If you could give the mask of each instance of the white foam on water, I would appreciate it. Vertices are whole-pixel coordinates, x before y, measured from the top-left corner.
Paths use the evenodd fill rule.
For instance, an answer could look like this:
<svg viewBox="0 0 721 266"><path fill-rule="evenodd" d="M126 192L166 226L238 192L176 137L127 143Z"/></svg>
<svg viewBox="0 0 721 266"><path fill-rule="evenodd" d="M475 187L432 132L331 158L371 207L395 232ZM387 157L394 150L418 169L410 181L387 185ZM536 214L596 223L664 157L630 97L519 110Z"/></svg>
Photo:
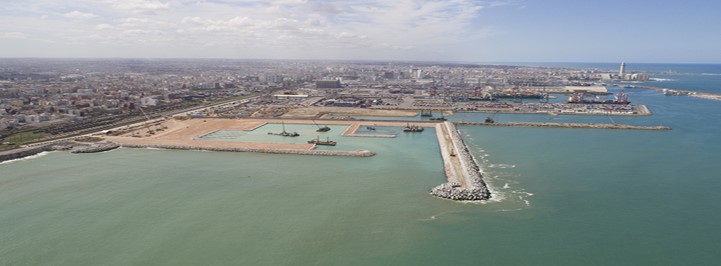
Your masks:
<svg viewBox="0 0 721 266"><path fill-rule="evenodd" d="M520 211L525 209L522 208L518 208L514 209L502 209L495 211L498 212L505 212Z"/></svg>
<svg viewBox="0 0 721 266"><path fill-rule="evenodd" d="M441 216L448 213L449 212L442 212L437 214L436 214L429 216L431 217L426 218L418 219L418 221L431 221L439 219L440 217Z"/></svg>
<svg viewBox="0 0 721 266"><path fill-rule="evenodd" d="M21 158L17 159L9 160L2 162L0 162L0 166L2 164L6 164L19 161L23 161L30 160L42 157L46 155L52 153L48 151L44 151L37 154Z"/></svg>
<svg viewBox="0 0 721 266"><path fill-rule="evenodd" d="M721 73L701 73L701 75L714 76L721 76Z"/></svg>
<svg viewBox="0 0 721 266"><path fill-rule="evenodd" d="M507 164L491 164L487 166L490 168L499 168L503 169L510 168L515 168L516 166L517 165Z"/></svg>

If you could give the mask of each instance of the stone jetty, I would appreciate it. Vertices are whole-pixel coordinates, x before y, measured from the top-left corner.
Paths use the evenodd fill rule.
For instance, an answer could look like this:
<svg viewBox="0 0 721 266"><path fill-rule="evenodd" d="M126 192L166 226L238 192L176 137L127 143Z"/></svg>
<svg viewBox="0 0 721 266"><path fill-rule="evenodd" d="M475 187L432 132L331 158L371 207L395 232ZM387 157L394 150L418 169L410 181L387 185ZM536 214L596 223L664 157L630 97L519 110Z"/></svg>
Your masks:
<svg viewBox="0 0 721 266"><path fill-rule="evenodd" d="M370 157L375 155L375 153L369 150L341 151L319 150L306 150L284 149L272 149L250 148L228 147L206 147L195 145L191 146L151 144L150 145L140 144L123 144L122 147L133 148L147 148L170 149L193 150L220 151L243 152L269 153L278 154L316 155L323 156L341 156L364 157Z"/></svg>
<svg viewBox="0 0 721 266"><path fill-rule="evenodd" d="M448 182L431 189L430 193L435 196L442 198L461 201L473 201L486 200L491 198L491 193L483 180L480 168L465 144L460 134L453 123L447 122L437 124L436 130L440 148L444 163L444 168Z"/></svg>
<svg viewBox="0 0 721 266"><path fill-rule="evenodd" d="M457 125L487 126L504 127L533 127L556 128L570 128L605 129L614 129L637 130L671 130L671 128L666 126L640 126L624 124L605 124L583 123L552 123L530 122L520 122L498 123L470 122L453 122Z"/></svg>

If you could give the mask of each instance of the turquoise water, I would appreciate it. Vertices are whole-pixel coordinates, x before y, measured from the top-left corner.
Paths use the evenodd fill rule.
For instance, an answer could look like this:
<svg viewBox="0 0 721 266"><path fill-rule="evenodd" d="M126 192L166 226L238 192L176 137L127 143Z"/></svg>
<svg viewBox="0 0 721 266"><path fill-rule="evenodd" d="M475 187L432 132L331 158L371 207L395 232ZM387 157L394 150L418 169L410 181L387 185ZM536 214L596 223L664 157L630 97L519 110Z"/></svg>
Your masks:
<svg viewBox="0 0 721 266"><path fill-rule="evenodd" d="M632 101L649 105L655 116L615 118L616 122L671 126L672 131L635 131L574 129L460 127L472 152L481 163L495 196L492 201L482 204L465 204L434 198L426 192L445 180L434 130L411 134L400 133L393 139L339 137L345 126L332 126L328 136L339 142L338 150L371 149L378 155L368 158L140 149L120 149L98 154L49 153L35 158L0 164L0 265L328 265L475 265L479 264L582 265L710 265L721 259L721 232L717 225L721 215L721 178L721 140L717 137L721 129L721 102L687 97L668 97L652 91L631 90ZM214 137L260 141L284 139L266 134L281 127L276 123L252 132L225 132ZM496 120L521 121L534 120L593 121L609 117L498 115ZM299 143L317 136L313 125L286 125L286 130L300 132ZM454 119L483 120L487 114L454 114ZM378 128L392 132L397 128Z"/></svg>

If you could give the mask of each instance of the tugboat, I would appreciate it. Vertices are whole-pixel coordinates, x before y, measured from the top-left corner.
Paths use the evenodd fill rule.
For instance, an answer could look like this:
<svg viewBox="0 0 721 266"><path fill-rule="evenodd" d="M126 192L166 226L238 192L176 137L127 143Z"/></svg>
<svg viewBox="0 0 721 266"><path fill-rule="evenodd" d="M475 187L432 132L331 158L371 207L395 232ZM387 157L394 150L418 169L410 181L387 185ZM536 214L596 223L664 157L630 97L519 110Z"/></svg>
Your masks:
<svg viewBox="0 0 721 266"><path fill-rule="evenodd" d="M330 146L336 146L337 143L334 141L330 141L328 137L326 140L327 141L321 141L318 135L318 138L316 139L311 140L307 141L309 144L323 145Z"/></svg>
<svg viewBox="0 0 721 266"><path fill-rule="evenodd" d="M424 128L417 125L413 125L407 124L407 126L402 130L405 132L423 132Z"/></svg>

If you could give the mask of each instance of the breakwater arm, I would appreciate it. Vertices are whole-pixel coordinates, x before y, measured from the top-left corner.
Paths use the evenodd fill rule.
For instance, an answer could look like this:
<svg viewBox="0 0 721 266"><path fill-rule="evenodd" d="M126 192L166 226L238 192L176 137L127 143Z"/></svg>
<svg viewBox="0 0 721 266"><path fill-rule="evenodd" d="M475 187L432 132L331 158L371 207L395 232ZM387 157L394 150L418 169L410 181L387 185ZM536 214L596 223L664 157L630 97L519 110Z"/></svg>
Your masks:
<svg viewBox="0 0 721 266"><path fill-rule="evenodd" d="M277 149L248 148L234 147L206 147L198 145L173 145L151 144L123 144L122 147L133 148L147 148L170 149L193 150L221 151L242 152L272 153L277 154L286 154L309 155L332 156L343 156L366 157L375 156L374 152L367 150L345 151L314 150Z"/></svg>
<svg viewBox="0 0 721 266"><path fill-rule="evenodd" d="M464 142L455 125L449 122L445 122L437 125L436 130L442 157L444 162L444 168L448 182L431 189L431 194L438 197L454 200L465 201L471 201L486 200L491 198L491 193L483 179L480 168Z"/></svg>
<svg viewBox="0 0 721 266"><path fill-rule="evenodd" d="M455 122L456 125L484 126L507 127L535 127L558 128L575 128L608 129L616 129L639 130L671 130L671 128L666 126L640 126L624 124L602 124L580 123L551 123L529 122L520 122L498 123L470 122Z"/></svg>

